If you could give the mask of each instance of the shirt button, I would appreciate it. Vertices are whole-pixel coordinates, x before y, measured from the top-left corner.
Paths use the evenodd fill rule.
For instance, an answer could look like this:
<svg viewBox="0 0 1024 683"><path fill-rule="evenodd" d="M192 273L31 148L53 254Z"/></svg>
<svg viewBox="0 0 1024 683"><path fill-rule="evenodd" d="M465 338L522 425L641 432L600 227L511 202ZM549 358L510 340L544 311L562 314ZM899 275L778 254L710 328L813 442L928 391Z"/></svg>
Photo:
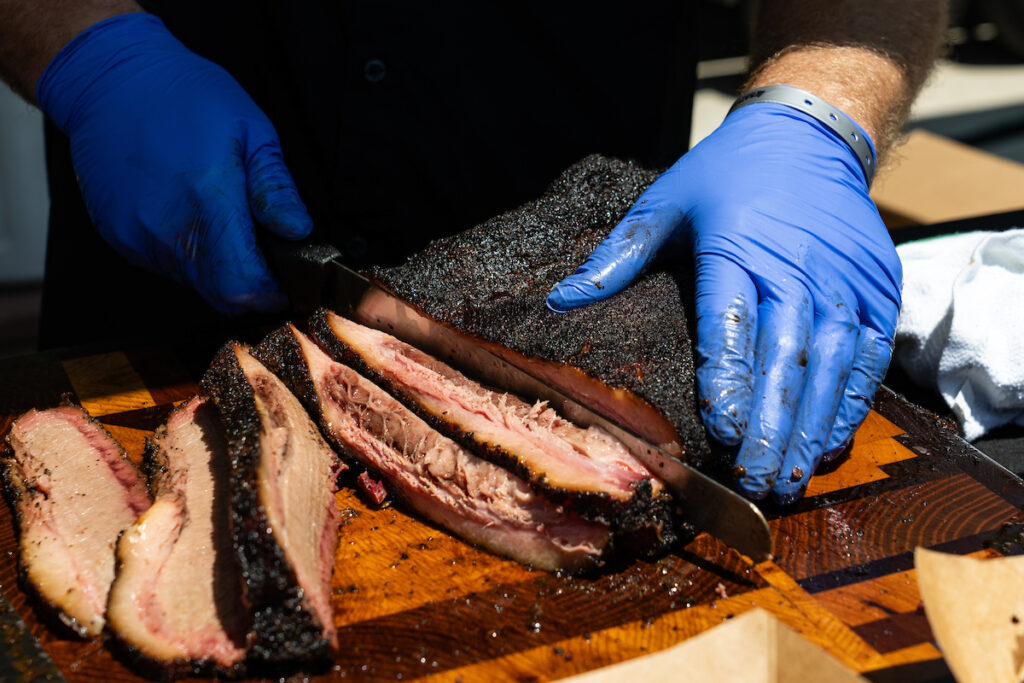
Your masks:
<svg viewBox="0 0 1024 683"><path fill-rule="evenodd" d="M380 59L371 59L365 63L363 72L365 78L368 82L375 83L382 81L386 75L386 66Z"/></svg>

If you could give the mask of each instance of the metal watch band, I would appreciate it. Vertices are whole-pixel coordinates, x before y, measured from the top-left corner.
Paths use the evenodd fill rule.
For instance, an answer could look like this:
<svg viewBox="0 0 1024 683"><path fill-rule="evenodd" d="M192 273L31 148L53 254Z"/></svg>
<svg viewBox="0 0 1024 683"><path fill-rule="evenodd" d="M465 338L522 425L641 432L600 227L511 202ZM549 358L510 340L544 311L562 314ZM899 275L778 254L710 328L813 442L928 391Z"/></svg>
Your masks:
<svg viewBox="0 0 1024 683"><path fill-rule="evenodd" d="M864 133L845 113L818 97L801 89L785 85L772 85L754 89L740 96L731 107L729 114L750 104L768 102L786 105L806 113L815 118L838 135L851 149L859 161L868 186L872 183L875 170L875 159L873 149Z"/></svg>

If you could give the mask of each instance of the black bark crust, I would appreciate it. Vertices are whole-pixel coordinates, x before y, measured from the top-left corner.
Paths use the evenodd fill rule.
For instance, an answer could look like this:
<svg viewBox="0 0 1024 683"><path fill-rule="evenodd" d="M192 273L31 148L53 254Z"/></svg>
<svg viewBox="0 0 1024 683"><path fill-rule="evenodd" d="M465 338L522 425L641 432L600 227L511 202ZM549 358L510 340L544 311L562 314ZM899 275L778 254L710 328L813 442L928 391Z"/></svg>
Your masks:
<svg viewBox="0 0 1024 683"><path fill-rule="evenodd" d="M556 504L571 510L585 519L602 523L610 527L617 537L633 539L625 544L635 552L641 551L655 553L666 548L674 541L671 497L666 492L653 497L650 479L643 480L628 500L615 500L606 492L585 491L551 483L543 475L535 472L517 456L495 445L478 441L475 436L450 420L445 420L425 409L399 385L369 366L358 352L336 336L330 326L327 309L319 309L309 320L309 331L318 344L336 361L347 365L385 390L433 428L477 455L513 473L529 484L534 491Z"/></svg>
<svg viewBox="0 0 1024 683"><path fill-rule="evenodd" d="M182 410L196 397L191 396L180 403L170 411L165 419L146 440L141 465L141 470L146 479L147 488L151 498L155 498L162 485L161 479L168 471L167 461L157 446L157 440L166 436L167 426L173 415Z"/></svg>
<svg viewBox="0 0 1024 683"><path fill-rule="evenodd" d="M200 383L201 392L213 398L223 424L231 463L231 518L233 538L243 578L243 600L252 612L252 631L249 636L248 659L272 666L286 666L298 660L326 660L332 656L331 645L322 637L323 626L306 604L294 572L287 562L282 549L269 531L269 523L259 495L257 471L261 456L261 421L256 407L254 390L243 373L235 349L244 348L240 343L229 341L217 354Z"/></svg>
<svg viewBox="0 0 1024 683"><path fill-rule="evenodd" d="M231 667L218 666L213 659L191 660L177 658L170 661L154 658L112 633L108 626L105 636L105 645L114 656L139 674L156 681L169 681L192 676L214 677L226 679L240 679L253 672L248 671L244 659ZM121 564L118 560L116 571L121 572Z"/></svg>
<svg viewBox="0 0 1024 683"><path fill-rule="evenodd" d="M252 354L265 366L279 378L302 403L321 428L324 436L329 437L324 427L320 402L312 376L298 340L295 336L290 325L286 324L270 333L258 344L251 349Z"/></svg>
<svg viewBox="0 0 1024 683"><path fill-rule="evenodd" d="M688 463L698 466L710 465L711 450L697 410L693 354L687 327L687 308L692 300L692 278L683 274L690 264L683 262L657 264L625 291L606 300L559 315L548 310L544 301L555 284L572 273L603 240L657 174L631 163L593 155L568 168L540 198L464 232L435 241L400 267L374 269L371 275L381 286L421 309L428 316L465 334L505 347L528 358L571 366L611 387L628 390L661 413L675 427Z"/></svg>

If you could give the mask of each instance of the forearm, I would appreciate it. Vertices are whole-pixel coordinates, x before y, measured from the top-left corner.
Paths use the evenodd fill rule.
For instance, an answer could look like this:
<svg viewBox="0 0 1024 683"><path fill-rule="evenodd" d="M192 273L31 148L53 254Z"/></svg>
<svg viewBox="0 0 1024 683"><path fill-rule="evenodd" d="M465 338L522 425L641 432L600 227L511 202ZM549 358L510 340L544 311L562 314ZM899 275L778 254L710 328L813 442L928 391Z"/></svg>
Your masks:
<svg viewBox="0 0 1024 683"><path fill-rule="evenodd" d="M752 38L751 55L753 70L746 88L776 84L787 84L809 91L843 110L864 128L875 143L877 155L880 161L895 139L909 112L910 107L940 49L943 30L946 25L945 1L941 0L879 0L875 2L856 0L762 0Z"/></svg>
<svg viewBox="0 0 1024 683"><path fill-rule="evenodd" d="M109 17L125 13L143 11L134 0L0 0L0 76L20 94L30 101L35 103L35 85L52 58L75 36L93 24Z"/></svg>

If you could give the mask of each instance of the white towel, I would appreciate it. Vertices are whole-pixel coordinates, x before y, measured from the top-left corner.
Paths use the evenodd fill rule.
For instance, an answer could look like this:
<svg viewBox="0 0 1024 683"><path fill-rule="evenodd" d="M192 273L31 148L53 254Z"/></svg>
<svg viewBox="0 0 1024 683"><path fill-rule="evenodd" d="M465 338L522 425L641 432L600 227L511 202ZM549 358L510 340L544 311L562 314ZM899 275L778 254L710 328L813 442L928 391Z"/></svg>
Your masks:
<svg viewBox="0 0 1024 683"><path fill-rule="evenodd" d="M959 420L966 439L975 440L994 428L1013 423L1024 426L1024 228L1001 232L972 232L904 244L897 249L903 264L903 303L896 334L896 360L917 383L937 389Z"/></svg>

